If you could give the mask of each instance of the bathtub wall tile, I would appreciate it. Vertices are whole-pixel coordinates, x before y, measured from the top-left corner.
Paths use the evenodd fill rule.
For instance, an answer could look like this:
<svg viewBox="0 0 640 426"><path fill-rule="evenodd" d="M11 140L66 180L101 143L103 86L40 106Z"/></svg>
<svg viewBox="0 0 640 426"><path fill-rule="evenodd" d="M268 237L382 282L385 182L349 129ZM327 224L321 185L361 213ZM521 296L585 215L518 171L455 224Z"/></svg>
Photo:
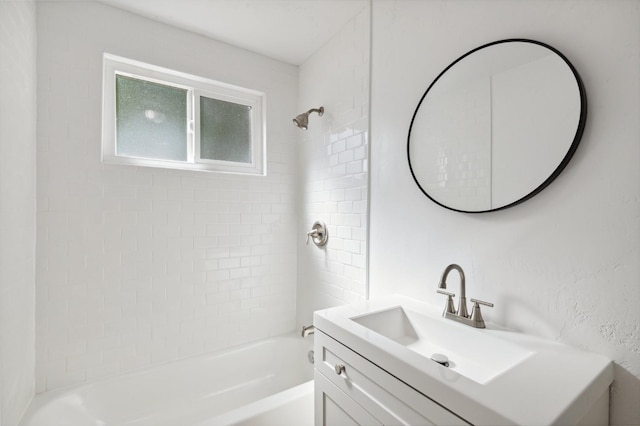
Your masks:
<svg viewBox="0 0 640 426"><path fill-rule="evenodd" d="M36 273L37 289L37 391L43 391L114 375L293 330L295 325L297 207L296 202L297 145L291 119L296 113L298 68L288 65L95 2L39 2L37 9L38 48L37 257ZM105 52L267 92L267 177L246 176L110 165L100 163L102 60Z"/></svg>
<svg viewBox="0 0 640 426"><path fill-rule="evenodd" d="M370 11L368 6L300 67L299 112L324 105L325 112L322 118L312 113L308 131L298 131L300 143L300 175L301 222L299 226L298 295L298 326L311 323L313 310L361 300L366 297L366 259L367 255L366 236L367 232L369 113L369 55ZM328 227L329 237L327 245L321 249L303 238L316 220L323 220Z"/></svg>
<svg viewBox="0 0 640 426"><path fill-rule="evenodd" d="M36 67L36 6L34 1L18 2L0 2L0 101L0 369L0 425L16 425L34 394L35 287L36 177L36 127L35 123L37 74Z"/></svg>

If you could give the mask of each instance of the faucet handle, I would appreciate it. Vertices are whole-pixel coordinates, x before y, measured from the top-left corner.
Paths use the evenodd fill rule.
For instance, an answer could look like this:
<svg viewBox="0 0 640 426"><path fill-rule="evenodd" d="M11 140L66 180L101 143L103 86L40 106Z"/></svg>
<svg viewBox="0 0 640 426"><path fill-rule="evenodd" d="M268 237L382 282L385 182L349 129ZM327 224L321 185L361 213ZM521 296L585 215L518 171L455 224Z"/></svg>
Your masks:
<svg viewBox="0 0 640 426"><path fill-rule="evenodd" d="M494 307L494 304L489 302L484 301L472 298L470 298L470 300L473 304L474 302L474 307L480 304L490 307Z"/></svg>
<svg viewBox="0 0 640 426"><path fill-rule="evenodd" d="M318 230L316 229L310 230L312 231L307 232L307 235L306 244L308 244L310 238L315 238L319 236Z"/></svg>
<svg viewBox="0 0 640 426"><path fill-rule="evenodd" d="M456 311L454 305L453 298L456 294L439 289L437 289L437 293L442 294L448 296L445 309L445 313L450 313L455 314Z"/></svg>
<svg viewBox="0 0 640 426"><path fill-rule="evenodd" d="M480 307L479 305L481 304L492 308L495 304L488 302L472 298L470 300L473 304L471 315L471 319L475 327L480 328L485 328L485 323L481 313Z"/></svg>

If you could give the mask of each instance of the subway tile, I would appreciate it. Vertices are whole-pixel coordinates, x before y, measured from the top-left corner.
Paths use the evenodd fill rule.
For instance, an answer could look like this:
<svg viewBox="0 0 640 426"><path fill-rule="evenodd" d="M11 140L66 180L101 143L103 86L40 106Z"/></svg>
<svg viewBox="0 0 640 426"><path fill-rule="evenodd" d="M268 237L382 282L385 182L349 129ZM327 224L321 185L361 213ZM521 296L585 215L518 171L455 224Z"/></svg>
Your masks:
<svg viewBox="0 0 640 426"><path fill-rule="evenodd" d="M119 347L103 350L103 362L105 363L118 362L124 359L131 357L135 355L135 346L131 345Z"/></svg>
<svg viewBox="0 0 640 426"><path fill-rule="evenodd" d="M61 344L53 344L49 345L47 353L47 360L60 360L65 359L70 356L79 356L85 354L87 351L87 343L84 341L80 341L78 342L72 342Z"/></svg>
<svg viewBox="0 0 640 426"><path fill-rule="evenodd" d="M86 379L85 369L78 369L80 370L66 371L68 370L60 371L48 371L46 379L46 389L49 390L59 388L68 387L73 385L77 385L85 381Z"/></svg>
<svg viewBox="0 0 640 426"><path fill-rule="evenodd" d="M240 225L241 224L232 224L229 229L231 236L240 236L241 240L241 244L245 244L242 238L246 236L255 236L256 232L263 232L262 229L265 229L261 226L257 226L257 230L255 230L256 226L244 224Z"/></svg>
<svg viewBox="0 0 640 426"><path fill-rule="evenodd" d="M354 206L354 202L350 201L344 201L339 203L338 204L338 213L351 213L355 210L353 208Z"/></svg>
<svg viewBox="0 0 640 426"><path fill-rule="evenodd" d="M230 278L233 279L237 279L249 277L251 276L251 268L245 267L247 268L238 268L230 269Z"/></svg>
<svg viewBox="0 0 640 426"><path fill-rule="evenodd" d="M355 160L357 161L352 161L346 164L346 169L345 173L351 175L362 173L364 169L363 166L363 161L359 160Z"/></svg>
<svg viewBox="0 0 640 426"><path fill-rule="evenodd" d="M363 160L367 158L367 151L366 147L362 146L359 146L353 150L354 156L353 160Z"/></svg>
<svg viewBox="0 0 640 426"><path fill-rule="evenodd" d="M218 270L214 271L207 271L206 274L206 282L209 283L214 283L225 280L228 280L230 275L229 270Z"/></svg>
<svg viewBox="0 0 640 426"><path fill-rule="evenodd" d="M363 143L363 136L361 133L357 133L347 139L346 142L346 149L351 151L352 153L353 148L360 147Z"/></svg>
<svg viewBox="0 0 640 426"><path fill-rule="evenodd" d="M229 258L219 259L218 261L218 265L219 269L228 269L240 267L241 259L237 257L234 258Z"/></svg>
<svg viewBox="0 0 640 426"><path fill-rule="evenodd" d="M91 366L102 364L102 353L97 352L95 353L89 353L81 355L73 356L68 356L66 359L66 365L67 371L71 372L79 370L84 372L87 367L93 367Z"/></svg>
<svg viewBox="0 0 640 426"><path fill-rule="evenodd" d="M95 363L91 366L87 366L85 370L86 376L86 380L90 382L101 379L114 376L119 373L119 365L115 362L110 363Z"/></svg>
<svg viewBox="0 0 640 426"><path fill-rule="evenodd" d="M355 254L360 254L361 252L361 244L359 241L349 240L345 240L344 245L344 250L350 253Z"/></svg>

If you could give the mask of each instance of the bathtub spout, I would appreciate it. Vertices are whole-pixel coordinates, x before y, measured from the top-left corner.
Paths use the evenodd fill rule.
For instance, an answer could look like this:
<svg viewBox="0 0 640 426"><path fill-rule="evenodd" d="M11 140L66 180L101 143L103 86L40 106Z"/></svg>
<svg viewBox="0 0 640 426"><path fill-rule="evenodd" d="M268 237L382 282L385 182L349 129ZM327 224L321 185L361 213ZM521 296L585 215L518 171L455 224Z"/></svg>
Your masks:
<svg viewBox="0 0 640 426"><path fill-rule="evenodd" d="M313 325L305 326L303 325L301 333L301 335L303 338L311 334L314 334L315 328Z"/></svg>

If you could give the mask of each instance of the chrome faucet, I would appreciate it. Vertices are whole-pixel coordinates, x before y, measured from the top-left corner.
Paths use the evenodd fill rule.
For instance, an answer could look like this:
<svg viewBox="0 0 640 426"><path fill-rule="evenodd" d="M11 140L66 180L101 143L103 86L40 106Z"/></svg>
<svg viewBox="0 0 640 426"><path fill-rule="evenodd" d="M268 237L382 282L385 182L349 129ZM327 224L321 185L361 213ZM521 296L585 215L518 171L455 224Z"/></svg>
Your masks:
<svg viewBox="0 0 640 426"><path fill-rule="evenodd" d="M441 277L438 289L447 289L446 281L449 274L452 270L456 270L459 274L460 278L460 295L458 303L458 308L456 314L462 317L468 317L468 314L466 304L466 288L464 271L459 265L455 264L451 264L446 267ZM448 294L445 292L438 291L442 294Z"/></svg>
<svg viewBox="0 0 640 426"><path fill-rule="evenodd" d="M451 264L445 268L439 283L437 292L447 296L447 300L443 316L446 318L477 328L485 328L485 323L480 310L480 304L491 307L495 306L491 303L475 299L470 299L473 304L471 315L468 314L466 303L466 287L464 271L458 264ZM447 288L447 277L452 270L456 270L459 274L460 278L460 294L457 311L454 307L453 298L456 294L442 290Z"/></svg>

